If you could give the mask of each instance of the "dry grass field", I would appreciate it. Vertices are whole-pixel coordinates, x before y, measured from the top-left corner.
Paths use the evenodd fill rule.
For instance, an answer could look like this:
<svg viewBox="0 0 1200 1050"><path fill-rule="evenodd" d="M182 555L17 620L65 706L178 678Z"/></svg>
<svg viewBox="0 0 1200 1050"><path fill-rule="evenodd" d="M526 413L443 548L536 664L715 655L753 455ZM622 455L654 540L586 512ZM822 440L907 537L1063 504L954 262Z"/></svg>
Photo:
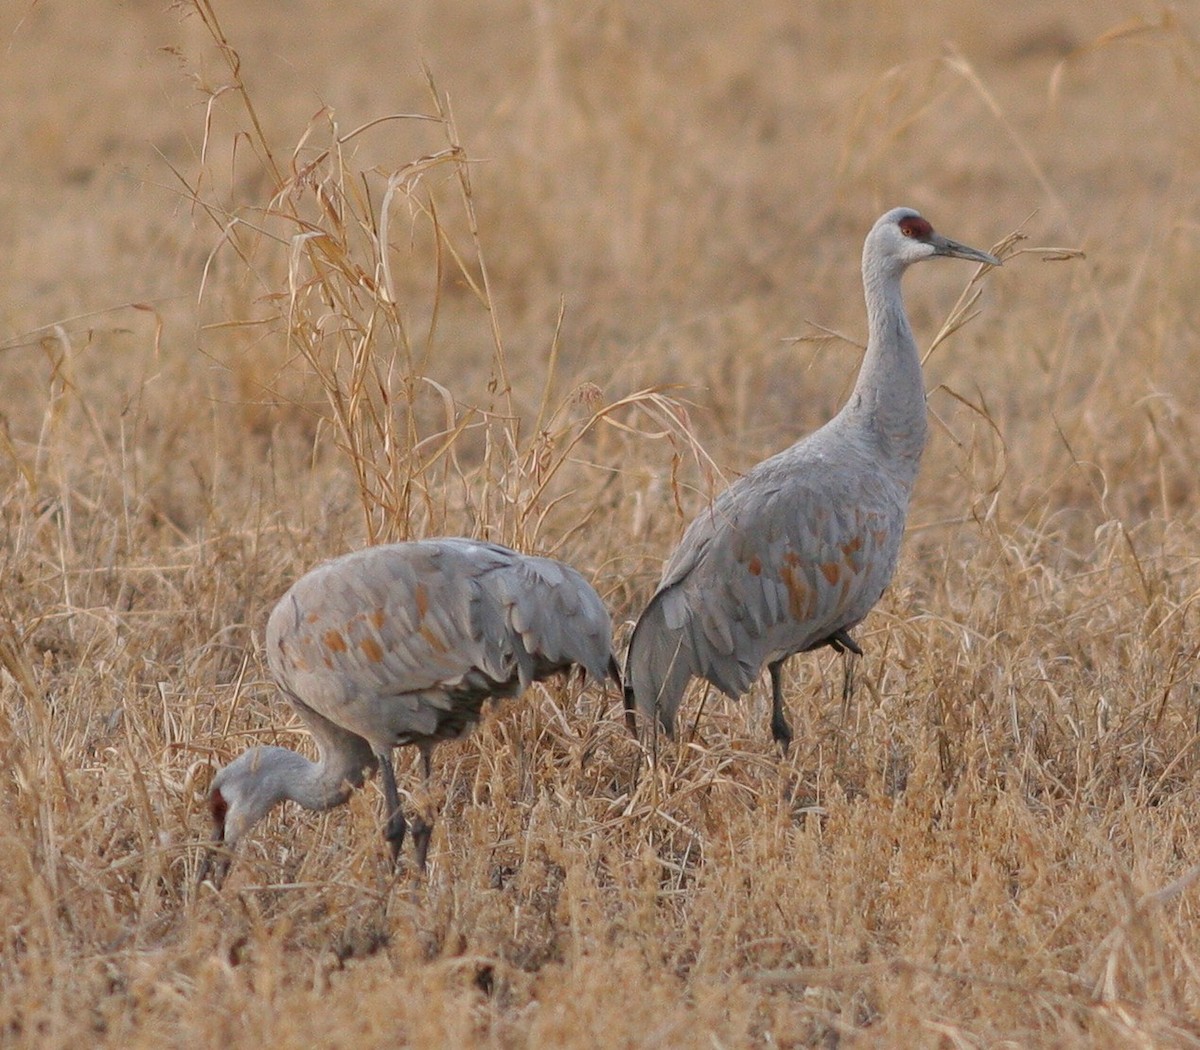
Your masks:
<svg viewBox="0 0 1200 1050"><path fill-rule="evenodd" d="M224 2L151 0L11 0L0 11L0 1039L2 1047L1164 1047L1200 1045L1200 492L1200 11L1137 0L889 3L482 0ZM694 690L679 742L652 761L624 731L617 697L572 679L495 708L474 735L437 751L432 795L411 802L441 809L427 878L388 866L376 782L327 815L281 807L246 841L222 890L196 883L211 772L255 741L312 748L266 673L261 633L275 598L316 561L376 541L441 534L478 535L568 560L593 581L613 612L619 651L683 526L731 477L829 418L853 383L865 325L858 269L863 234L893 204L919 207L943 233L1007 257L960 301L975 267L942 261L907 276L908 311L924 347L957 317L925 363L933 427L897 579L862 629L853 696L843 703L841 658L827 650L792 661L787 688L798 739L785 760L771 743L765 682L738 705ZM414 754L397 753L402 788L420 784Z"/></svg>

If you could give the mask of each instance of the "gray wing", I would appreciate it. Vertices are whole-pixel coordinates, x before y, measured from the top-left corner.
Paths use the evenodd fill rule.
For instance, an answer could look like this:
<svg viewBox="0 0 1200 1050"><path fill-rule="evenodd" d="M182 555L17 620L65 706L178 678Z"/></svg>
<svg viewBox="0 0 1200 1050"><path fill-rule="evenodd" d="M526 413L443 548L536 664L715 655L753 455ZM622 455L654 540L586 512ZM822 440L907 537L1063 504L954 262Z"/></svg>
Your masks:
<svg viewBox="0 0 1200 1050"><path fill-rule="evenodd" d="M510 695L537 675L527 673L531 649L544 637L552 647L559 641L529 609L538 599L527 583L511 575L522 557L502 547L463 540L435 540L370 548L329 562L306 575L280 600L267 625L267 654L271 670L282 686L319 714L366 737L378 749L406 739L456 734L476 717L486 695ZM607 622L607 613L582 578L561 566L585 586ZM595 606L586 606L594 620Z"/></svg>
<svg viewBox="0 0 1200 1050"><path fill-rule="evenodd" d="M282 598L267 622L267 652L270 669L287 693L293 693L319 714L366 737L377 748L389 745L398 734L429 735L453 709L453 691L477 673L497 682L511 678L515 664L511 653L495 646L480 625L483 596L477 579L500 563L498 557L482 545L475 554L431 542L374 547L326 563L301 578Z"/></svg>
<svg viewBox="0 0 1200 1050"><path fill-rule="evenodd" d="M613 666L611 619L603 603L591 585L574 569L560 562L545 558L513 554L509 564L488 574L485 584L504 611L503 623L492 627L498 633L507 632L515 646L523 689L530 682L562 668L578 664L596 681L603 682Z"/></svg>
<svg viewBox="0 0 1200 1050"><path fill-rule="evenodd" d="M874 472L845 463L835 472L821 462L797 463L801 450L793 448L765 462L732 486L694 520L666 566L660 586L634 630L627 659L626 680L639 710L646 716L654 711L669 732L689 678L701 676L732 698L747 690L766 663L819 644L836 631L854 626L877 601L894 570L907 504L907 493Z"/></svg>

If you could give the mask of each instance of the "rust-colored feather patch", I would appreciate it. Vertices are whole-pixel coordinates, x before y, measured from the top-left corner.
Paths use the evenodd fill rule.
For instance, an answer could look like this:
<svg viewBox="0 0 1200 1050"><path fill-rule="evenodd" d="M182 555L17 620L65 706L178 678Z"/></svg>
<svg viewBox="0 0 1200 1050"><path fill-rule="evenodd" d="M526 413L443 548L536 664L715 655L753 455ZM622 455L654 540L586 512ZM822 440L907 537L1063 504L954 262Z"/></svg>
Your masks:
<svg viewBox="0 0 1200 1050"><path fill-rule="evenodd" d="M853 574L858 573L862 567L863 559L860 553L864 545L864 538L860 535L841 545L845 563Z"/></svg>
<svg viewBox="0 0 1200 1050"><path fill-rule="evenodd" d="M439 637L428 626L421 626L419 633L437 653L443 653L447 652L448 648L444 640Z"/></svg>
<svg viewBox="0 0 1200 1050"><path fill-rule="evenodd" d="M787 590L789 598L789 612L794 620L801 621L808 617L810 606L810 590L807 584L800 576L795 567L795 563L798 559L785 557L785 564L781 567L780 576Z"/></svg>

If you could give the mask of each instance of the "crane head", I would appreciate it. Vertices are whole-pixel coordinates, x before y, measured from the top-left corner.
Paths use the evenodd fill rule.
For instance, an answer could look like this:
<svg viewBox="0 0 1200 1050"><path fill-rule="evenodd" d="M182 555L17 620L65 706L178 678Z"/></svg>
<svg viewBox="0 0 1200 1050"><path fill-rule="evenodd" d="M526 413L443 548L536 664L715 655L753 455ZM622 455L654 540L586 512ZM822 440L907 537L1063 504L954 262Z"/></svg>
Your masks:
<svg viewBox="0 0 1200 1050"><path fill-rule="evenodd" d="M904 269L913 263L936 257L948 257L959 258L995 266L1003 265L1001 260L992 254L967 246L936 233L930 223L914 209L901 207L890 210L877 221L868 235L864 248L864 271L870 266L882 266L888 269Z"/></svg>
<svg viewBox="0 0 1200 1050"><path fill-rule="evenodd" d="M276 778L270 775L274 765L268 752L283 750L276 748L251 748L217 773L210 787L208 801L213 831L211 843L202 860L198 872L198 883L209 879L219 888L229 868L231 852L237 841L277 803L285 797Z"/></svg>
<svg viewBox="0 0 1200 1050"><path fill-rule="evenodd" d="M225 829L228 810L228 804L220 790L214 787L210 792L209 804L214 830L212 845L203 853L197 873L197 884L209 880L217 887L220 887L228 870L231 858L225 839Z"/></svg>

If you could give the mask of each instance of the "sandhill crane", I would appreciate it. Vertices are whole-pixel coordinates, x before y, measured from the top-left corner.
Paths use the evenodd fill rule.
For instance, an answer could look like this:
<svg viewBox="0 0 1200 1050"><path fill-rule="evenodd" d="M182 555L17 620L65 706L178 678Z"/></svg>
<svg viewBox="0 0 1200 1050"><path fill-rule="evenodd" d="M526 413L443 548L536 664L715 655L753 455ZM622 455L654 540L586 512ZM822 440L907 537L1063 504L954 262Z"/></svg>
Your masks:
<svg viewBox="0 0 1200 1050"><path fill-rule="evenodd" d="M311 810L325 810L343 803L376 767L380 770L386 806L385 835L397 859L408 825L402 813L391 757L392 748L410 743L420 749L426 779L430 776L432 750L439 741L463 736L479 718L484 700L517 695L534 682L578 665L599 683L610 676L619 682L619 669L612 653L610 617L598 595L576 570L551 559L522 555L502 546L468 539L445 538L372 547L331 560L308 572L283 595L270 616L266 634L267 662L277 683L316 740L320 759L315 763L284 747L257 747L245 752L215 775L209 797L216 851L206 855L199 874L221 883L234 845L279 802L290 799ZM411 830L418 865L424 870L432 825L417 817Z"/></svg>
<svg viewBox="0 0 1200 1050"><path fill-rule="evenodd" d="M881 597L895 570L910 497L926 437L926 405L919 355L901 296L901 277L911 264L944 255L999 266L997 257L940 236L916 210L896 207L879 218L865 239L862 266L869 330L867 348L853 392L842 410L822 427L757 466L729 487L693 521L666 565L657 590L637 622L630 641L625 671L625 709L656 718L670 736L685 688L693 676L701 676L732 699L747 691L766 663L772 683L772 735L786 753L793 734L784 713L781 670L788 656L828 645L839 651L862 652L849 634Z"/></svg>

